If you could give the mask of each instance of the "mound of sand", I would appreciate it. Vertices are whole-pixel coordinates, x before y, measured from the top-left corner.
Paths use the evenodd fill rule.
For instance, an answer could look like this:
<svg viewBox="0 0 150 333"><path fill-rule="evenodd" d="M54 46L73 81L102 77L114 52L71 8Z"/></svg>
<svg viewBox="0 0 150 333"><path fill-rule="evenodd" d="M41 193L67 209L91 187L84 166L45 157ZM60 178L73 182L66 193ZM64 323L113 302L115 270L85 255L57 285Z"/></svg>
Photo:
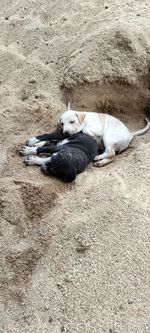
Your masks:
<svg viewBox="0 0 150 333"><path fill-rule="evenodd" d="M127 124L131 130L142 128L146 110L150 105L150 4L146 1L100 1L96 0L80 1L41 1L37 0L28 2L2 0L0 12L0 146L1 150L0 171L0 211L1 217L0 236L1 240L0 295L0 332L19 333L35 332L102 333L148 333L150 329L148 308L149 266L149 245L148 241L150 192L149 188L150 168L150 130L146 135L136 138L127 151L117 157L113 163L100 169L90 166L85 172L78 176L75 184L67 185L58 180L44 176L37 167L23 167L22 160L15 150L31 136L52 130L61 114L66 108L66 96L70 97L72 106L76 109L110 113L117 116Z"/></svg>

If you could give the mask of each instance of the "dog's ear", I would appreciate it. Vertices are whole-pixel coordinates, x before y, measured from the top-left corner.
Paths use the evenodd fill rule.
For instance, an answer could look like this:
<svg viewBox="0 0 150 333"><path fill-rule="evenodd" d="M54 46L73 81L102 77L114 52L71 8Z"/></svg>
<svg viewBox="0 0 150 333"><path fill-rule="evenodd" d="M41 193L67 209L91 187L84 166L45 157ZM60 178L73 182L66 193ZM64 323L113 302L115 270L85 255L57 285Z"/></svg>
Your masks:
<svg viewBox="0 0 150 333"><path fill-rule="evenodd" d="M57 127L58 129L62 128L61 121L60 119L57 123Z"/></svg>
<svg viewBox="0 0 150 333"><path fill-rule="evenodd" d="M84 122L85 117L85 113L81 112L77 113L76 114L76 115L78 119L80 124L82 124L83 120Z"/></svg>

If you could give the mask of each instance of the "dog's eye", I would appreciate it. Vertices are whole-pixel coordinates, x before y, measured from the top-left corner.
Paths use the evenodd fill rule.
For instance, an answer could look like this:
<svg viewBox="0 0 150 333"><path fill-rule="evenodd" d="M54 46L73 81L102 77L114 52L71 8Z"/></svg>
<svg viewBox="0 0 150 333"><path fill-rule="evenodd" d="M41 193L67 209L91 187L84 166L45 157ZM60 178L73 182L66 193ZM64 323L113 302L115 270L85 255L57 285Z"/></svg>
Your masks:
<svg viewBox="0 0 150 333"><path fill-rule="evenodd" d="M63 122L60 123L62 127L64 124Z"/></svg>
<svg viewBox="0 0 150 333"><path fill-rule="evenodd" d="M71 125L72 124L76 122L73 120L70 121Z"/></svg>

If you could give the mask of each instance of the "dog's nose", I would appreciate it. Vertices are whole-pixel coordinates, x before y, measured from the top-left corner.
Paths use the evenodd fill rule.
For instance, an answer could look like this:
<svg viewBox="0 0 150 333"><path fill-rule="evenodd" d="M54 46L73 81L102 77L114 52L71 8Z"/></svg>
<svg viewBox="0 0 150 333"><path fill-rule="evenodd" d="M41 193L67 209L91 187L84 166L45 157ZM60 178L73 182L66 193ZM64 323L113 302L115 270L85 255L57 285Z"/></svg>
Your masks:
<svg viewBox="0 0 150 333"><path fill-rule="evenodd" d="M64 134L67 138L69 136L69 132L68 131L64 131Z"/></svg>

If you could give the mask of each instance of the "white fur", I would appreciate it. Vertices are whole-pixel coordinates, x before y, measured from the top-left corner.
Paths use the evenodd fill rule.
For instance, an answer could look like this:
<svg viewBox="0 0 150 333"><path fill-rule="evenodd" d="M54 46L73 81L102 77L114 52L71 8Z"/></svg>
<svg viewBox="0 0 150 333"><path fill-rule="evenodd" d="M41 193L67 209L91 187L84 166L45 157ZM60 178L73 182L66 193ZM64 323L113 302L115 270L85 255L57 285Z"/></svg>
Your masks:
<svg viewBox="0 0 150 333"><path fill-rule="evenodd" d="M40 165L40 166L46 163L46 162L50 162L51 158L51 157L46 158L42 158L35 156L27 156L29 157L25 157L23 161L24 161L25 164L29 165L33 165L37 164L35 165Z"/></svg>
<svg viewBox="0 0 150 333"><path fill-rule="evenodd" d="M35 147L40 147L44 146L47 142L48 141L40 141L34 144Z"/></svg>
<svg viewBox="0 0 150 333"><path fill-rule="evenodd" d="M58 148L59 147L68 143L70 141L67 139L65 139L57 143Z"/></svg>
<svg viewBox="0 0 150 333"><path fill-rule="evenodd" d="M40 141L35 137L30 138L27 142L28 147L29 146L33 146Z"/></svg>
<svg viewBox="0 0 150 333"><path fill-rule="evenodd" d="M128 147L134 136L144 134L150 127L150 123L146 118L147 124L144 129L131 133L125 125L118 119L114 117L107 114L101 114L90 112L80 112L73 110L68 110L60 117L60 122L63 128L63 132L66 132L71 135L81 131L91 136L95 137L98 143L103 139L105 149L104 153L95 157L95 161L101 161L100 163L96 162L95 166L101 166L110 163L115 155L116 152L120 152L124 151ZM79 120L84 117L83 121Z"/></svg>
<svg viewBox="0 0 150 333"><path fill-rule="evenodd" d="M23 146L21 146L18 150L20 154L24 155L35 154L36 156L37 152L37 147Z"/></svg>

